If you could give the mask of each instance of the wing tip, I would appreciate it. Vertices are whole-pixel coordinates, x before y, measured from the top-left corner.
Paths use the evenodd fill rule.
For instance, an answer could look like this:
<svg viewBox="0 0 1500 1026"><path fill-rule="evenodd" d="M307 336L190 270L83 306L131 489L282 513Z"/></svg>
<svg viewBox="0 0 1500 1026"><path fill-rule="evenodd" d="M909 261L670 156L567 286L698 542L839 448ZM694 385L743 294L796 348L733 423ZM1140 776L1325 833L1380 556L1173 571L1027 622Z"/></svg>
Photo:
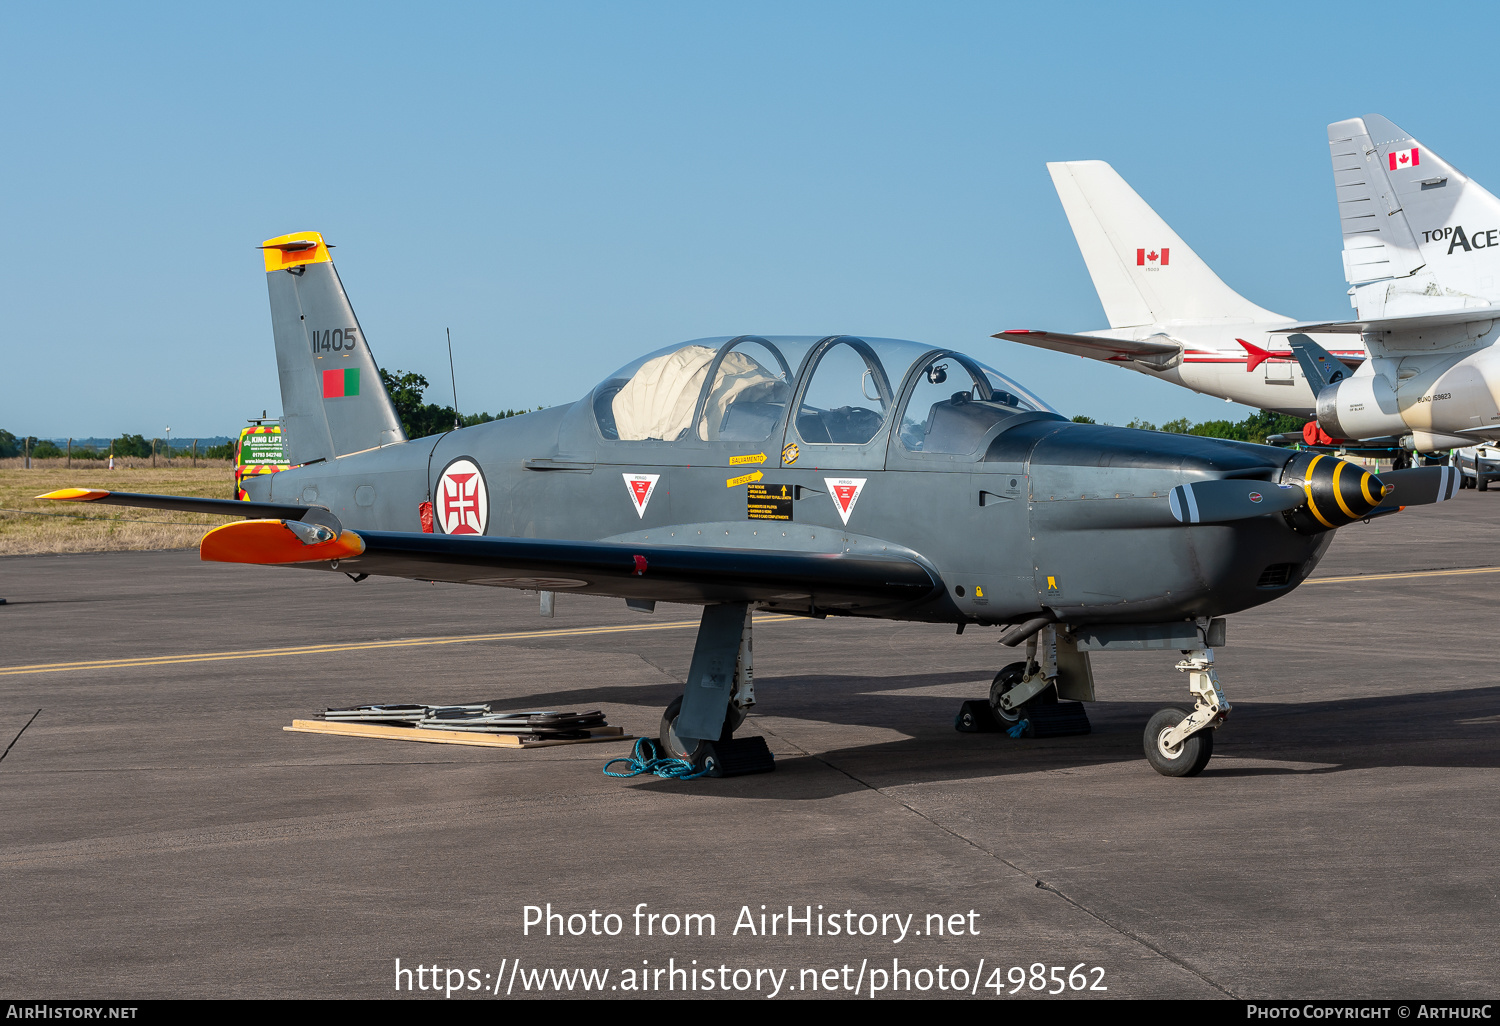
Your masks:
<svg viewBox="0 0 1500 1026"><path fill-rule="evenodd" d="M62 488L35 497L35 498L59 501L92 501L109 496L111 493L107 490L76 488Z"/></svg>

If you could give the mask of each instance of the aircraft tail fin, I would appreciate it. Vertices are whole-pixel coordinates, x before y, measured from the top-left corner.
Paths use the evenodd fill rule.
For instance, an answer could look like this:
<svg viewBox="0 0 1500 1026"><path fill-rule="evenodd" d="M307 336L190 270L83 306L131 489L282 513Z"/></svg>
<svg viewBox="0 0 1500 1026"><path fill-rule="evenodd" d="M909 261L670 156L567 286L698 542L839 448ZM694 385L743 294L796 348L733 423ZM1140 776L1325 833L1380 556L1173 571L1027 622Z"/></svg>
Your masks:
<svg viewBox="0 0 1500 1026"><path fill-rule="evenodd" d="M1342 232L1346 279L1353 287L1360 319L1400 317L1481 305L1500 299L1500 248L1500 206L1500 200L1386 118L1372 114L1328 125L1328 137Z"/></svg>
<svg viewBox="0 0 1500 1026"><path fill-rule="evenodd" d="M320 233L300 232L267 240L263 245L283 407L283 433L289 462L303 465L406 440L400 422Z"/></svg>
<svg viewBox="0 0 1500 1026"><path fill-rule="evenodd" d="M1049 162L1047 166L1112 328L1175 323L1238 323L1288 320L1251 302L1229 288L1107 162L1100 161Z"/></svg>

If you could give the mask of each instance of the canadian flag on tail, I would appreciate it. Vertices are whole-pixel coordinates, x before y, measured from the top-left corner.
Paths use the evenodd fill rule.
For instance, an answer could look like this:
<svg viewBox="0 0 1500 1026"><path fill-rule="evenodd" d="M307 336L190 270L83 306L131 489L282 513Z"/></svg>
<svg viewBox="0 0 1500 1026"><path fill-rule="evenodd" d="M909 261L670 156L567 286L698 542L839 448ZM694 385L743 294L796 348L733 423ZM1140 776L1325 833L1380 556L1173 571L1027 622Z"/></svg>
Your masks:
<svg viewBox="0 0 1500 1026"><path fill-rule="evenodd" d="M1419 148L1414 147L1409 149L1391 151L1388 158L1390 171L1418 166L1420 162L1419 155Z"/></svg>
<svg viewBox="0 0 1500 1026"><path fill-rule="evenodd" d="M1155 270L1169 264L1169 249L1164 247L1159 249L1153 248L1138 248L1136 255L1136 265L1150 270Z"/></svg>

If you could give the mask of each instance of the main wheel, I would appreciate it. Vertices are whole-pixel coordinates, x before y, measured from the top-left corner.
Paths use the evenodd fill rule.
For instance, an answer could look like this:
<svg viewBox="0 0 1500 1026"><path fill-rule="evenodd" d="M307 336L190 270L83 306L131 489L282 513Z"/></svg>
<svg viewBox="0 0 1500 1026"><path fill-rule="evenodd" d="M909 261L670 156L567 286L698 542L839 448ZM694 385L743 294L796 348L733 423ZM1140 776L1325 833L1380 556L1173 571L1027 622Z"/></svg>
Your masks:
<svg viewBox="0 0 1500 1026"><path fill-rule="evenodd" d="M1008 730L1027 717L1028 710L1036 705L1057 703L1057 696L1051 686L1010 711L1001 706L1001 697L1024 681L1027 665L1023 660L1003 667L996 675L991 686L989 699L991 708L1002 729Z"/></svg>
<svg viewBox="0 0 1500 1026"><path fill-rule="evenodd" d="M1211 758L1213 747L1213 729L1206 729L1196 732L1175 747L1163 745L1163 735L1187 718L1187 714L1179 709L1169 707L1160 710L1151 717L1146 726L1143 739L1146 758L1153 768L1163 775L1175 777L1190 777L1200 774Z"/></svg>
<svg viewBox="0 0 1500 1026"><path fill-rule="evenodd" d="M665 756L696 762L708 742L695 739L691 747L676 734L676 723L680 713L683 699L678 695L666 708L661 719L658 741ZM733 733L743 722L746 716L745 710L731 702L726 712L726 718L718 741L729 741Z"/></svg>

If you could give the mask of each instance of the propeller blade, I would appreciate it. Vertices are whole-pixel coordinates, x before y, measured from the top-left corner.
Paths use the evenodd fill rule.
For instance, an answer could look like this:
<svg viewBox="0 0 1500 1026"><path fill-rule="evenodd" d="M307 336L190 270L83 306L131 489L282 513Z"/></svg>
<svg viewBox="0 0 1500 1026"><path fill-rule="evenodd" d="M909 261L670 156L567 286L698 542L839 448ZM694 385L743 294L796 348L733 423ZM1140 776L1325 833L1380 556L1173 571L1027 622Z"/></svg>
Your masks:
<svg viewBox="0 0 1500 1026"><path fill-rule="evenodd" d="M1286 511L1297 507L1305 501L1304 490L1291 486L1284 486L1262 481L1224 479L1175 486L1169 494L1169 504L1173 516L1180 523L1219 523Z"/></svg>
<svg viewBox="0 0 1500 1026"><path fill-rule="evenodd" d="M1459 475L1457 468L1445 466L1431 466L1387 472L1380 475L1380 480L1389 485L1394 486L1394 490L1383 500L1378 510L1384 512L1401 507L1436 503L1452 498L1458 489Z"/></svg>

